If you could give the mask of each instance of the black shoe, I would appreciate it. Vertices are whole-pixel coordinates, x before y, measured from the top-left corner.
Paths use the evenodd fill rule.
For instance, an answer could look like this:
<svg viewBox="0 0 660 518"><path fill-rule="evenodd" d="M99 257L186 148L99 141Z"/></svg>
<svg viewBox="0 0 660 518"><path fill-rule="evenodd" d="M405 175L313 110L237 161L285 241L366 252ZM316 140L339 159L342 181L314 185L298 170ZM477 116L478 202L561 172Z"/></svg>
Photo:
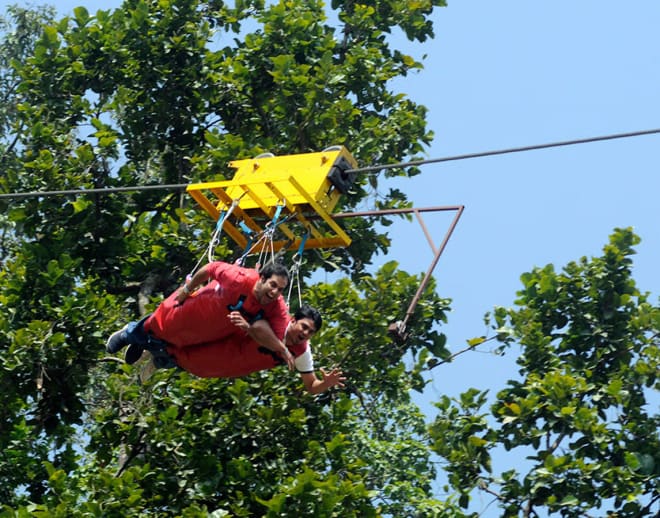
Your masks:
<svg viewBox="0 0 660 518"><path fill-rule="evenodd" d="M118 331L114 332L108 339L106 343L106 348L107 352L114 354L120 350L128 344L128 338L127 334L128 324Z"/></svg>
<svg viewBox="0 0 660 518"><path fill-rule="evenodd" d="M167 369L174 368L178 367L178 366L174 358L165 351L156 354L152 353L153 359L152 361L155 367L161 369Z"/></svg>
<svg viewBox="0 0 660 518"><path fill-rule="evenodd" d="M137 362L141 357L144 350L143 348L135 344L130 344L125 353L125 364L131 365Z"/></svg>

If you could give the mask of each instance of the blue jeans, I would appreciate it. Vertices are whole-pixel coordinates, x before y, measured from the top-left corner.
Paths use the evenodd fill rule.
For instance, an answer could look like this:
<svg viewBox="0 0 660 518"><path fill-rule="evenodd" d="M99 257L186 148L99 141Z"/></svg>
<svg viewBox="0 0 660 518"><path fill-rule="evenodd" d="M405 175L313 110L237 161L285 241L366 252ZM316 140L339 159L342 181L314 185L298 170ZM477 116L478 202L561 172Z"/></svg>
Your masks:
<svg viewBox="0 0 660 518"><path fill-rule="evenodd" d="M166 348L166 342L154 337L144 330L144 322L150 315L147 316L138 321L134 321L129 323L126 330L126 334L128 343L136 345L152 352L164 351Z"/></svg>

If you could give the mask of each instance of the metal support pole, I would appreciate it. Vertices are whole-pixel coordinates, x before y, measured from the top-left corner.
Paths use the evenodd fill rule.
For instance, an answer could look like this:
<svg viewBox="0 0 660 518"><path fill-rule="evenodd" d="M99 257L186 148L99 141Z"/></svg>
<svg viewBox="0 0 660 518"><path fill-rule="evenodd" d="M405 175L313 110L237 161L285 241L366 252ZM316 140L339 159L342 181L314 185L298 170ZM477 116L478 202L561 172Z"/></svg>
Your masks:
<svg viewBox="0 0 660 518"><path fill-rule="evenodd" d="M377 216L414 213L434 253L434 259L425 274L407 310L403 320L395 322L389 326L389 332L397 340L401 342L405 341L407 337L406 330L406 326L416 307L446 246L455 229L464 209L463 205L455 206L440 206L421 208L399 209L392 209L333 214L332 217L338 219L352 217L360 217ZM440 211L455 211L456 213L444 238L439 248L436 248L422 217L422 212L437 212Z"/></svg>
<svg viewBox="0 0 660 518"><path fill-rule="evenodd" d="M390 209L333 214L331 218L338 219L353 217L362 217L379 216L401 214L415 214L428 242L434 254L433 260L425 274L402 320L391 324L388 329L393 338L399 342L403 342L407 339L406 326L416 307L447 244L456 227L465 207L462 205L454 206L437 206L421 208ZM440 211L454 211L456 213L444 238L439 248L436 247L427 228L422 217L422 212L438 212Z"/></svg>

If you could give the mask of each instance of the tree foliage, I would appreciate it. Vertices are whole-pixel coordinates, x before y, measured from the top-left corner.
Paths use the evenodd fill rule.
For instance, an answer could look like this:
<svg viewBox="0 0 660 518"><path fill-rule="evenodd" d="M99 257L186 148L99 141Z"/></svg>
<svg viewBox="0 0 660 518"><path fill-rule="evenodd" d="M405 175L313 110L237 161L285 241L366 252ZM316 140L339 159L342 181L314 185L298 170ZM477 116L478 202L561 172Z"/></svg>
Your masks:
<svg viewBox="0 0 660 518"><path fill-rule="evenodd" d="M617 229L600 257L571 262L559 274L551 265L523 274L517 309L498 308L493 315L493 325L505 348L516 342L522 350L519 360L521 380L508 380L506 388L499 392L489 414L482 411L487 395L475 389L465 393L455 403L444 397L438 404L440 412L431 429L434 450L448 461L449 482L463 494L462 503L467 505L470 492L475 488L495 496L505 516L538 516L548 512L568 517L588 516L592 509L605 509L612 516L649 516L660 507L660 415L649 406L649 396L660 389L659 363L660 309L648 303L648 295L637 290L631 271L633 248L640 239L629 229ZM494 473L491 451L498 446L526 456L525 466Z"/></svg>
<svg viewBox="0 0 660 518"><path fill-rule="evenodd" d="M308 256L304 274L338 265L345 277L335 283L306 286L306 298L323 309L326 324L314 354L319 365L340 364L350 376L350 388L314 398L301 392L301 382L281 368L238 380L205 380L177 371L159 371L144 387L136 383L135 371L103 352L105 337L123 322L152 309L183 277L207 243L212 227L187 198L176 192L145 191L115 195L48 196L2 201L12 248L5 247L0 277L0 365L5 406L0 411L0 475L5 515L45 512L52 516L141 516L149 514L192 516L277 516L293 514L339 516L413 515L420 509L439 515L454 507L434 499L430 490L435 473L423 442L424 418L410 401L409 388L423 389L420 367L433 352L444 351L444 337L434 329L449 307L429 286L427 296L411 319L412 340L394 346L386 333L388 324L402 316L402 303L411 299L421 277L400 272L393 262L375 273L366 273L374 252L387 252L389 238L370 221L350 221L345 225L356 241L346 250ZM391 47L386 33L401 29L414 41L434 36L429 16L439 1L419 3L390 2L377 8L339 1L329 10L320 2L220 2L127 0L119 9L91 14L82 6L61 21L42 15L42 24L20 28L28 45L19 58L4 62L6 72L16 77L15 106L2 135L5 143L15 140L13 161L1 180L6 192L83 189L208 181L231 175L226 162L268 151L281 154L315 151L343 143L361 163L397 162L420 153L432 137L425 127L425 108L389 89L389 81L421 67L421 63ZM408 205L400 191L379 192L377 176L358 181L339 209L348 210L365 201L378 208ZM230 255L231 243L223 243L218 251ZM392 16L404 5L406 17Z"/></svg>
<svg viewBox="0 0 660 518"><path fill-rule="evenodd" d="M408 323L409 338L401 343L388 338L388 324L401 318L422 277L401 271L393 260L371 272L374 254L388 252L390 237L376 219L342 219L354 243L346 249L306 254L304 300L322 309L325 325L313 343L317 366L341 366L349 377L348 387L313 397L302 392L300 380L281 368L235 380L200 379L180 371L160 371L140 386L135 369L104 353L105 337L119 326L153 309L182 279L205 249L213 227L182 193L146 190L108 195L46 196L1 200L0 331L0 499L2 516L206 516L460 516L474 488L496 493L506 514L543 507L568 515L607 505L631 516L657 501L658 419L643 407L647 391L656 390L658 310L631 283L629 257L637 238L627 230L615 233L604 258L572 264L560 275L548 267L525 275L519 310L497 309L492 320L505 349L515 340L522 346L521 381L512 381L499 396L490 418L480 410L487 398L476 389L462 396L460 405L444 399L430 431L410 394L425 387L424 372L452 359L440 330L450 307L431 281ZM126 0L121 8L90 13L82 6L58 21L48 9L11 8L1 26L0 93L6 101L0 113L3 170L0 185L4 192L82 189L210 181L231 176L227 162L269 151L279 155L318 151L330 145L344 144L362 165L399 162L418 156L432 137L425 124L426 108L391 88L391 80L421 69L421 63L392 45L392 32L422 43L434 36L430 15L443 1L317 2ZM420 173L412 168L360 177L337 209L408 207L405 193L387 188L386 177ZM508 471L499 478L492 476L491 451L498 446L531 450L529 475ZM444 457L456 497L434 495L433 451ZM319 282L324 269L342 274L335 282ZM222 242L217 252L232 259L232 243Z"/></svg>

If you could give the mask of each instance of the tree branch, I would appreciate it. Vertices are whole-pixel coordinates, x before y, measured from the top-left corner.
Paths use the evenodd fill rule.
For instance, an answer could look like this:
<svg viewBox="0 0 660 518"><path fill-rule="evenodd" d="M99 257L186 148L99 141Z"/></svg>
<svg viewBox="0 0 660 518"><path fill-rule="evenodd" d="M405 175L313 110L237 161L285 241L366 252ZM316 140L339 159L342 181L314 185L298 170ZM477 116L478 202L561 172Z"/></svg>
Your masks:
<svg viewBox="0 0 660 518"><path fill-rule="evenodd" d="M364 397L361 392L358 388L351 384L349 388L358 398L370 421L376 429L380 436L383 436L384 434L382 427L373 414L369 406L366 402Z"/></svg>
<svg viewBox="0 0 660 518"><path fill-rule="evenodd" d="M145 434L145 431L142 431L138 437L138 442L132 446L131 452L127 455L120 455L120 465L115 475L115 478L119 478L122 474L128 467L131 462L141 453L145 450L145 446L142 440Z"/></svg>
<svg viewBox="0 0 660 518"><path fill-rule="evenodd" d="M456 357L462 354L471 350L475 350L476 345L471 345L467 345L469 346L449 356L448 358L440 360L439 362L428 368L429 371L434 368L443 364L452 362ZM495 339L495 337L491 337L486 339L482 342L477 345L482 345L482 344Z"/></svg>

